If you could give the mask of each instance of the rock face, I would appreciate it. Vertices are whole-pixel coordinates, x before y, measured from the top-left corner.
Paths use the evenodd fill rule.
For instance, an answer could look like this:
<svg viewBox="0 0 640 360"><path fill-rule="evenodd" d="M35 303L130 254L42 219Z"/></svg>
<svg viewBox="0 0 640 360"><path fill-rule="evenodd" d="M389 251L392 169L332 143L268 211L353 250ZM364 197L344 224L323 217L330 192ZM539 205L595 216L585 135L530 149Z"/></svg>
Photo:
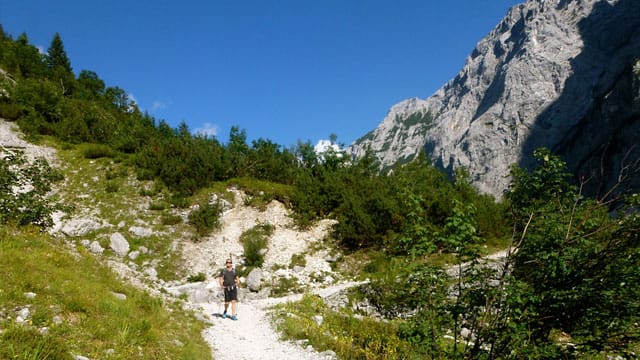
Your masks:
<svg viewBox="0 0 640 360"><path fill-rule="evenodd" d="M581 176L595 177L590 183L592 193L604 189L617 179L620 167L640 158L638 139L640 129L640 0L530 0L510 9L504 19L475 47L459 74L426 100L413 98L394 105L377 128L352 144L349 151L360 157L369 146L384 168L398 161L408 161L424 149L437 165L451 174L458 167L467 168L477 189L500 198L509 183L509 168L513 163L526 167L532 166L532 150L545 146L562 157L569 165L571 171Z"/></svg>

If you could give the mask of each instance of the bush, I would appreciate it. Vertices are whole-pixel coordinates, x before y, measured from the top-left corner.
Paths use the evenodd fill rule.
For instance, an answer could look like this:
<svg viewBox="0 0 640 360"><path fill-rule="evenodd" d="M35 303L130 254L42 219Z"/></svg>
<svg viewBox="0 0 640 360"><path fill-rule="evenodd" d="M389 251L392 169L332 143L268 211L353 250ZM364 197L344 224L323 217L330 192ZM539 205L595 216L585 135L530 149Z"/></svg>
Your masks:
<svg viewBox="0 0 640 360"><path fill-rule="evenodd" d="M164 210L167 208L167 204L161 201L154 201L149 204L149 210L160 211Z"/></svg>
<svg viewBox="0 0 640 360"><path fill-rule="evenodd" d="M187 279L187 282L202 282L206 280L206 276L203 272L199 272L198 274L193 275L189 275Z"/></svg>
<svg viewBox="0 0 640 360"><path fill-rule="evenodd" d="M177 208L185 209L186 208L190 205L189 202L188 198L182 194L173 194L170 200L170 204L171 204Z"/></svg>
<svg viewBox="0 0 640 360"><path fill-rule="evenodd" d="M0 224L12 223L20 225L27 225L32 224L44 228L52 225L51 213L63 206L54 204L55 199L47 196L53 183L62 180L62 175L50 167L44 158L36 160L32 163L28 163L22 152L18 151L1 151L4 160L0 162L0 210Z"/></svg>
<svg viewBox="0 0 640 360"><path fill-rule="evenodd" d="M290 263L289 268L292 269L296 266L306 267L306 259L305 254L292 254Z"/></svg>
<svg viewBox="0 0 640 360"><path fill-rule="evenodd" d="M222 211L222 207L220 203L217 202L213 203L201 204L198 209L192 211L189 215L189 224L193 225L196 229L196 234L199 236L204 236L211 232L214 229L219 226L219 222Z"/></svg>
<svg viewBox="0 0 640 360"><path fill-rule="evenodd" d="M107 158L113 158L117 156L117 152L110 147L106 145L98 144L88 144L82 147L82 152L84 157L88 159L94 159L106 157Z"/></svg>
<svg viewBox="0 0 640 360"><path fill-rule="evenodd" d="M297 293L302 291L302 288L299 283L297 278L293 277L290 278L280 277L277 283L272 286L271 291L271 295L276 297L285 295L289 293Z"/></svg>
<svg viewBox="0 0 640 360"><path fill-rule="evenodd" d="M17 104L14 103L0 102L0 117L4 118L8 120L15 120L19 118L21 114L22 110L21 106Z"/></svg>
<svg viewBox="0 0 640 360"><path fill-rule="evenodd" d="M112 181L108 181L106 185L106 192L109 193L114 193L118 192L119 188L119 186L116 182Z"/></svg>
<svg viewBox="0 0 640 360"><path fill-rule="evenodd" d="M273 233L274 227L269 224L258 224L253 228L245 232L241 235L240 240L244 248L244 254L247 266L254 267L261 267L264 261L264 255L262 250L266 248L268 243L267 238Z"/></svg>
<svg viewBox="0 0 640 360"><path fill-rule="evenodd" d="M168 214L164 214L161 218L161 223L168 226L180 224L182 221L182 217L178 215Z"/></svg>

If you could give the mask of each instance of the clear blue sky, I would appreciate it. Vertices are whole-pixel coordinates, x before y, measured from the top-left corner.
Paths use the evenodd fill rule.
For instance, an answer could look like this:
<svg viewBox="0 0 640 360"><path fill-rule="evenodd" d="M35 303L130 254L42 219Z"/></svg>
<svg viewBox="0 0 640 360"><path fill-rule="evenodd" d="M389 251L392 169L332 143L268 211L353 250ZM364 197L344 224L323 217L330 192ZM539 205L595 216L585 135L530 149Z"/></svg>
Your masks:
<svg viewBox="0 0 640 360"><path fill-rule="evenodd" d="M31 43L46 51L55 33L59 32L76 75L82 69L95 71L109 86L119 86L132 96L141 108L159 120L164 118L173 128L184 120L192 131L207 129L215 131L218 139L226 144L231 126L238 126L246 131L249 140L263 138L288 147L299 140L314 143L336 133L339 143L349 144L378 125L393 104L411 97L426 98L456 75L475 46L502 18L510 7L524 0L221 0L191 1L161 0L154 1L34 0L0 0L0 21L5 31L15 37L25 31Z"/></svg>

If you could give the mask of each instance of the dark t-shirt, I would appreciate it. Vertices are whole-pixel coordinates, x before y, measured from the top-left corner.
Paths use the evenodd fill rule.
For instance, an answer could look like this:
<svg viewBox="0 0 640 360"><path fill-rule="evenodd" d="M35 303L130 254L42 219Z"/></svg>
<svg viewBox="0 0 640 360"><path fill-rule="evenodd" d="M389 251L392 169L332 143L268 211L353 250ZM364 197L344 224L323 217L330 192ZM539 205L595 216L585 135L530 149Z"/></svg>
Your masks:
<svg viewBox="0 0 640 360"><path fill-rule="evenodd" d="M228 286L235 286L236 284L236 280L237 276L235 270L236 269L227 270L226 268L221 271L221 272L219 276L223 278L223 286L227 287Z"/></svg>

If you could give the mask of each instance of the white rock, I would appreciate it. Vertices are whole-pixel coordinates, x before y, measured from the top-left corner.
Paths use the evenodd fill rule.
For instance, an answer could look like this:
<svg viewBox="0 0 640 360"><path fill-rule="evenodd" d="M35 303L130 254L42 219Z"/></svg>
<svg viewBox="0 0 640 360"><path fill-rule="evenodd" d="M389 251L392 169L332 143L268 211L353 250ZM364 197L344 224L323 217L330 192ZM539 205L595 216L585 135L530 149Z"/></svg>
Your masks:
<svg viewBox="0 0 640 360"><path fill-rule="evenodd" d="M147 237L152 235L153 234L153 230L149 228L137 226L132 226L129 228L129 232L139 237Z"/></svg>
<svg viewBox="0 0 640 360"><path fill-rule="evenodd" d="M89 245L89 249L91 253L96 254L101 254L103 253L105 249L102 247L98 241L94 241Z"/></svg>
<svg viewBox="0 0 640 360"><path fill-rule="evenodd" d="M118 255L122 257L127 255L129 251L129 243L121 233L115 232L110 237L110 248Z"/></svg>

